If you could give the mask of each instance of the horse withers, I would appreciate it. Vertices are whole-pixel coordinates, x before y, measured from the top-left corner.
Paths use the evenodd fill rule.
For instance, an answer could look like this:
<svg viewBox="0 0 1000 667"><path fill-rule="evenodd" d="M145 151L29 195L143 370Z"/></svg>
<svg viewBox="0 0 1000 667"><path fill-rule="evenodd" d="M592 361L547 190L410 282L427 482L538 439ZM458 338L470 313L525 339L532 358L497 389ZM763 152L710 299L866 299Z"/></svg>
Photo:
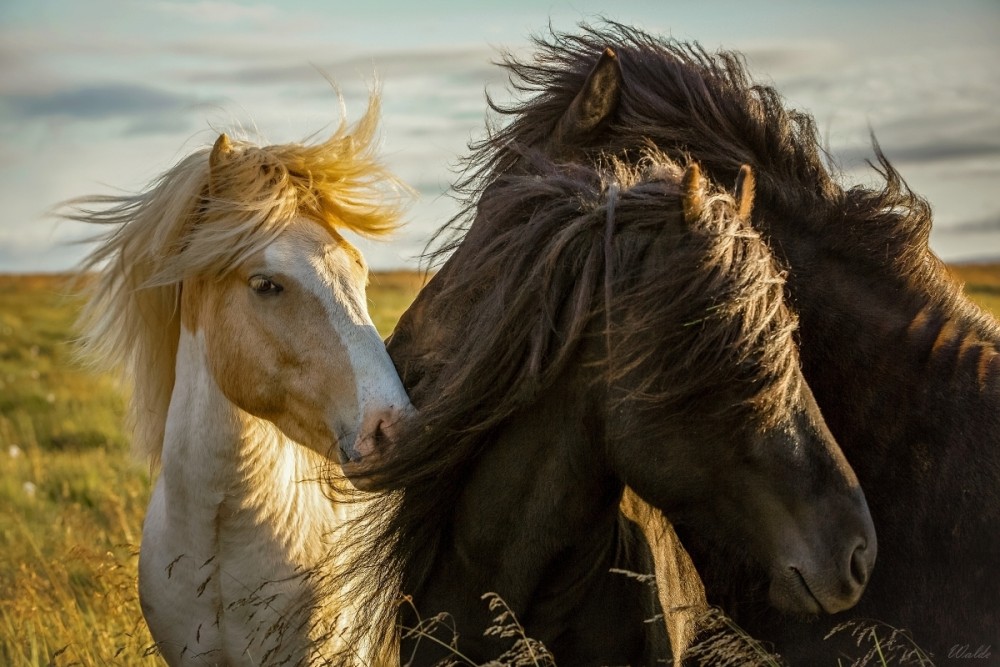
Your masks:
<svg viewBox="0 0 1000 667"><path fill-rule="evenodd" d="M133 389L129 406L136 450L160 468L144 523L139 566L139 592L143 613L162 657L170 664L260 665L312 663L344 647L341 637L353 614L344 593L330 588L326 576L337 567L338 532L357 509L330 499L350 493L344 478L325 480L331 459L341 462L349 477L365 458L391 441L398 422L412 409L368 312L365 294L368 271L362 256L340 233L346 230L379 237L396 227L399 185L374 156L379 100L374 95L365 116L352 128L344 123L322 144L257 146L221 135L212 149L196 152L165 173L148 191L132 196L86 198L73 203L72 219L113 225L85 265L99 272L82 319L85 349L106 367L119 369ZM375 647L351 646L361 662L380 661Z"/></svg>
<svg viewBox="0 0 1000 667"><path fill-rule="evenodd" d="M783 280L763 242L748 222L753 183L745 174L737 198L703 180L696 165L680 165L653 151L634 169L619 162L562 166L533 153L523 171L490 173L493 145L475 157L486 170L470 197L471 228L455 242L454 252L401 320L387 345L419 411L394 452L370 471L373 485L393 491L370 508L368 531L350 531L360 545L351 566L371 596L395 587L408 597L400 615L375 613L352 629L382 635L401 622L403 665L430 665L449 657L514 662L544 645L559 665L659 664L670 655L653 590L628 574L649 572L648 552L618 508L626 485L672 519L769 574L773 603L796 612L839 611L857 601L874 561L877 545L863 495L821 417L799 371L794 318L783 302ZM521 629L502 632L480 596L498 594Z"/></svg>

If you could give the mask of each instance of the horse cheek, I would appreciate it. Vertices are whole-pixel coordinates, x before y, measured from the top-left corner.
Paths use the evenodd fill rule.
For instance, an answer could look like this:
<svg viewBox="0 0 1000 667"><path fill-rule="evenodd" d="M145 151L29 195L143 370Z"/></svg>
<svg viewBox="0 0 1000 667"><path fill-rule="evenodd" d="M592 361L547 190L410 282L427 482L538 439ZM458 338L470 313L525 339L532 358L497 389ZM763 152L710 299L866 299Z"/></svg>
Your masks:
<svg viewBox="0 0 1000 667"><path fill-rule="evenodd" d="M273 387L278 386L275 381L277 360L273 356L274 342L267 339L266 329L253 323L248 313L233 312L229 307L216 312L227 320L221 326L212 328L217 332L208 342L209 364L217 384L225 396L241 409L255 416L271 421L283 411L281 393L273 391Z"/></svg>

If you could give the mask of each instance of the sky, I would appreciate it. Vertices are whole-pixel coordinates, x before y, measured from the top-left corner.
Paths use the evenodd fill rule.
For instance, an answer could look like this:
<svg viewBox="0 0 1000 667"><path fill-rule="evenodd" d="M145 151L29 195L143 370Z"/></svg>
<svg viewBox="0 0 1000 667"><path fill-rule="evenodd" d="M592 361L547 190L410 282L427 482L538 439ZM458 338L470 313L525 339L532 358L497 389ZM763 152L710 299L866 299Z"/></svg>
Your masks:
<svg viewBox="0 0 1000 667"><path fill-rule="evenodd" d="M881 0L806 1L802 0L606 0L478 2L449 0L343 2L312 0L249 2L230 0L1 0L0 21L0 272L64 271L73 268L88 251L82 240L94 233L83 224L58 221L47 215L59 201L83 195L138 191L191 151L211 144L222 130L263 143L299 141L336 126L341 110L325 73L341 88L349 120L364 112L368 91L378 80L383 95L383 152L390 167L417 190L402 230L390 241L359 243L374 269L415 268L430 234L457 209L447 192L469 140L483 135L487 116L485 92L501 100L507 95L505 73L495 64L503 50L529 55L531 34L547 30L573 31L581 21L598 22L601 15L656 33L744 52L756 79L776 86L791 106L812 112L848 183L875 182L864 161L871 156L870 131L913 189L931 200L936 215L931 247L947 261L1000 260L1000 3L995 0Z"/></svg>

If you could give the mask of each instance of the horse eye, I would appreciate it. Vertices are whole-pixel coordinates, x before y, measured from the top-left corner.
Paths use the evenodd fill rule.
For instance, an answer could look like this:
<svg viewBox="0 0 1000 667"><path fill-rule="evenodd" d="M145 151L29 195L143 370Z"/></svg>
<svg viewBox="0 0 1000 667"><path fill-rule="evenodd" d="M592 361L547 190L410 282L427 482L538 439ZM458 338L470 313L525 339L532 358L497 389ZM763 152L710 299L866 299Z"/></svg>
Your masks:
<svg viewBox="0 0 1000 667"><path fill-rule="evenodd" d="M283 287L273 281L269 278L261 275L254 275L249 280L249 285L252 290L261 295L275 295L283 291Z"/></svg>

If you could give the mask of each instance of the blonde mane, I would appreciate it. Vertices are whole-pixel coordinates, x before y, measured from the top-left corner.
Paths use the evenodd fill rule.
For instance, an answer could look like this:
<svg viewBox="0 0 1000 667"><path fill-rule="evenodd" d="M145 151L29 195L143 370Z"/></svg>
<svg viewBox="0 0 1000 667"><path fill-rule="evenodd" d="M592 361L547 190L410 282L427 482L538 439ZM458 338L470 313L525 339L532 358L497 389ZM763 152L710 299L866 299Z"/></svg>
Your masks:
<svg viewBox="0 0 1000 667"><path fill-rule="evenodd" d="M167 411L174 383L174 366L180 328L179 298L183 279L194 277L221 277L274 240L296 216L304 216L327 228L339 240L342 228L370 237L385 235L397 227L404 193L409 191L376 157L380 103L378 93L372 93L366 113L351 127L343 117L333 136L318 144L286 144L261 147L220 137L229 150L225 164L210 171L210 148L198 150L158 177L145 192L115 196L88 196L65 202L61 218L113 227L96 239L101 243L84 261L80 270L99 274L89 287L89 299L79 318L82 352L98 369L118 372L132 389L127 416L135 453L157 466L162 448Z"/></svg>

